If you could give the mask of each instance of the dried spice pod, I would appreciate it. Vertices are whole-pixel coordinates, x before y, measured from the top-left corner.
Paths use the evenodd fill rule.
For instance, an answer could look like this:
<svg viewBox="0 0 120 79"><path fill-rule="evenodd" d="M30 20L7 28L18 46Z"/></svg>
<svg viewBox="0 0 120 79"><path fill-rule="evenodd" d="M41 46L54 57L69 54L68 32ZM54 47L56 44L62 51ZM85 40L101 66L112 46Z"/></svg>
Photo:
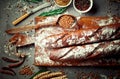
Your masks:
<svg viewBox="0 0 120 79"><path fill-rule="evenodd" d="M2 67L2 70L7 70L14 73L14 75L16 75L15 71L12 69L8 67Z"/></svg>
<svg viewBox="0 0 120 79"><path fill-rule="evenodd" d="M3 59L4 61L14 63L19 62L19 60L9 58L5 57L2 57L2 61Z"/></svg>
<svg viewBox="0 0 120 79"><path fill-rule="evenodd" d="M8 65L9 68L13 68L21 66L24 62L25 61L25 57L23 58L22 59L20 62Z"/></svg>
<svg viewBox="0 0 120 79"><path fill-rule="evenodd" d="M11 71L9 71L1 69L0 72L0 73L9 75L14 76L15 74Z"/></svg>

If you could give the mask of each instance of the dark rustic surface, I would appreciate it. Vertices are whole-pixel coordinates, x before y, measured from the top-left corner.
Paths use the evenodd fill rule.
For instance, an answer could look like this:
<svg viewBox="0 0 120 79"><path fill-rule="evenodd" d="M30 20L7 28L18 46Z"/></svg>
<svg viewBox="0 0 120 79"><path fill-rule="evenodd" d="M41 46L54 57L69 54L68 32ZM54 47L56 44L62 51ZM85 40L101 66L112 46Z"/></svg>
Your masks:
<svg viewBox="0 0 120 79"><path fill-rule="evenodd" d="M23 0L21 3L20 1L21 8L19 7L15 7L19 4L17 2L20 0L0 0L0 58L3 57L3 56L16 58L13 56L8 54L10 53L5 53L4 46L8 40L11 36L6 34L5 31L6 30L12 27L16 27L14 26L11 23L11 22L23 14L23 13L20 9L24 7ZM93 75L91 76L92 78L90 79L100 79L98 78L94 78L97 77L102 76L102 79L106 79L105 78L104 74L105 75L109 78L107 79L120 79L120 67L47 67L49 70L54 71L63 71L67 74L69 79L86 79L84 75ZM120 16L120 3L110 2L109 1L111 0L94 0L94 4L92 9L89 13L83 14L83 16L87 15L92 16L100 16L111 15L115 15ZM44 68L42 67L37 67L33 65L34 59L34 45L30 46L23 48L22 49L23 52L26 52L31 54L31 57L28 57L22 66L18 67L19 68L14 68L14 69L17 74L16 76L12 76L4 75L0 73L0 78L3 79L28 79L31 77L29 76L19 75L19 70L25 65L30 65L34 67L34 72L40 71L38 70ZM16 26L17 27L18 26L27 25L25 24L30 23L30 21L34 20L34 17L40 14L44 9L32 15ZM70 14L72 14L76 16L79 16L79 14L73 9L72 4L71 5L67 10ZM0 68L4 66L8 66L6 65L10 64L3 61L0 59ZM38 4L29 3L31 4L26 3L24 4L30 5L37 6ZM41 4L40 2L39 5ZM29 9L30 11L30 8Z"/></svg>

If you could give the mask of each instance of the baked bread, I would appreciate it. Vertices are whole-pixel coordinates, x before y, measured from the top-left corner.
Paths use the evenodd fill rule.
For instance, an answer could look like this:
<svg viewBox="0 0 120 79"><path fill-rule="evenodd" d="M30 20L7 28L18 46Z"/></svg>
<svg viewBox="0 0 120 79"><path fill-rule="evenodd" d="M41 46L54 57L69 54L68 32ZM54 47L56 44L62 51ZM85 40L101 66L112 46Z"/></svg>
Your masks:
<svg viewBox="0 0 120 79"><path fill-rule="evenodd" d="M44 47L49 48L57 48L66 47L74 45L82 45L90 43L94 43L98 42L111 40L118 39L120 38L120 23L117 24L109 25L108 25L97 28L82 29L75 31L71 32L67 32L59 34L55 34L47 37L42 40L41 43Z"/></svg>
<svg viewBox="0 0 120 79"><path fill-rule="evenodd" d="M35 29L35 36L33 37L23 34L15 34L9 41L17 46L23 46L31 44L35 44L35 45L34 64L38 66L120 66L120 24L120 20L116 17L112 19L112 22L108 23L110 22L104 17L98 17L100 18L92 17L86 17L81 20L78 20L77 26L78 24L80 29L75 30L67 29L60 27L54 27L52 26ZM103 25L98 25L98 23L104 21L102 20L106 20L104 22L109 22ZM36 26L38 26L40 20L38 18L36 21Z"/></svg>
<svg viewBox="0 0 120 79"><path fill-rule="evenodd" d="M119 61L120 53L120 42L119 38L120 30L120 25L117 21L117 23L103 26L99 26L92 28L94 27L84 28L82 27L81 29L73 31L64 31L66 30L59 27L50 27L39 29L36 30L36 38L37 36L35 43L35 65L40 66L118 66L120 65ZM86 37L86 40L84 40L78 44L72 40L70 40L74 42L75 43L70 45L66 44L66 38L67 40L70 36L71 39L74 35L79 36ZM60 39L64 39L62 44L64 44L58 46L58 42ZM94 41L91 41L90 38L95 38ZM54 42L55 46L52 45L52 39ZM44 42L46 41L47 43L45 44ZM102 20L101 18L100 20Z"/></svg>
<svg viewBox="0 0 120 79"><path fill-rule="evenodd" d="M113 41L107 41L98 43L88 44L83 45L79 46L72 46L63 48L53 49L48 49L50 50L46 51L50 53L50 59L51 59L55 61L59 61L63 62L72 61L70 60L75 61L81 61L94 59L113 56L118 55L120 55L120 40L115 40Z"/></svg>

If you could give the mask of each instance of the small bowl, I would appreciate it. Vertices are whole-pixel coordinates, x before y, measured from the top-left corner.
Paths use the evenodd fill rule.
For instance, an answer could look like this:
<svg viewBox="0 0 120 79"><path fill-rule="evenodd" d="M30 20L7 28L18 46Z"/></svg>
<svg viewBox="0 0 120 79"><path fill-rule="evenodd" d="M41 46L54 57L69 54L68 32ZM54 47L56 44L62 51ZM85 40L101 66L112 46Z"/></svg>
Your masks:
<svg viewBox="0 0 120 79"><path fill-rule="evenodd" d="M75 25L77 21L77 18L74 16L69 14L64 14L59 17L57 22L58 22L59 26L63 27L63 28L70 29L70 28L75 28ZM67 16L71 17L74 21L70 25L67 26L66 25L63 25L61 26L60 21L62 17ZM67 23L69 24L71 21L67 21L70 20L70 18L68 20L64 21L62 20L62 22ZM64 20L65 20L65 19ZM69 22L69 23L68 22Z"/></svg>
<svg viewBox="0 0 120 79"><path fill-rule="evenodd" d="M75 0L73 0L73 6L76 11L80 13L86 13L91 10L91 9L93 5L93 0L89 0L90 2L90 3L89 7L85 10L80 10L76 8L75 4Z"/></svg>
<svg viewBox="0 0 120 79"><path fill-rule="evenodd" d="M65 7L69 6L72 2L72 0L70 0L68 4L66 5L60 5L55 1L57 0L54 0L54 3L59 7Z"/></svg>

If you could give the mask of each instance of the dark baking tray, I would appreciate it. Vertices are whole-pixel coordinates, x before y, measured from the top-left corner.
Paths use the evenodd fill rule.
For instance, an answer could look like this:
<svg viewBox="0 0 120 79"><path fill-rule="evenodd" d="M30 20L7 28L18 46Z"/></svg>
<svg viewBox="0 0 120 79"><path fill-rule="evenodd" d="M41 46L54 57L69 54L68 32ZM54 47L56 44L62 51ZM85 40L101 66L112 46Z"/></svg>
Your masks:
<svg viewBox="0 0 120 79"><path fill-rule="evenodd" d="M91 73L91 78L89 79L101 79L96 77L103 76L100 78L105 79L107 75L107 79L120 79L120 67L91 67L87 66L85 67L47 67L49 70L54 71L63 71L67 74L69 79L88 79L84 76L90 76ZM0 0L0 58L3 56L9 56L9 54L6 54L4 48L4 46L8 40L11 36L12 35L7 35L4 31L12 27L16 27L12 25L11 22L20 16L21 16L21 12L18 11L18 8L14 7L14 5L19 1L17 0ZM115 15L120 16L120 3L112 2L109 1L111 0L93 0L94 2L94 3L93 7L91 11L87 13L82 15L83 16L98 16ZM43 68L44 67L37 67L33 65L34 59L33 61L34 54L34 50L29 50L29 48L34 48L34 46L29 46L24 48L23 47L23 51L29 51L31 54L32 55L31 58L27 58L28 61L24 61L26 62L20 67L14 69L17 73L17 75L15 76L7 76L0 73L0 78L3 79L28 79L31 77L29 76L25 76L21 75L20 76L18 72L20 68L27 64L32 66L36 69L34 71L36 72ZM40 11L32 15L16 26L21 26L27 23L31 20L33 20L35 16L39 15L43 10ZM72 6L72 3L68 9L68 11L71 15L72 14L76 16L79 16L80 14L75 11ZM6 63L0 59L0 64L0 68L7 65L9 63ZM39 4L34 4L30 3L30 4L28 2L28 5L31 5L37 6ZM6 9L7 8L9 9Z"/></svg>

